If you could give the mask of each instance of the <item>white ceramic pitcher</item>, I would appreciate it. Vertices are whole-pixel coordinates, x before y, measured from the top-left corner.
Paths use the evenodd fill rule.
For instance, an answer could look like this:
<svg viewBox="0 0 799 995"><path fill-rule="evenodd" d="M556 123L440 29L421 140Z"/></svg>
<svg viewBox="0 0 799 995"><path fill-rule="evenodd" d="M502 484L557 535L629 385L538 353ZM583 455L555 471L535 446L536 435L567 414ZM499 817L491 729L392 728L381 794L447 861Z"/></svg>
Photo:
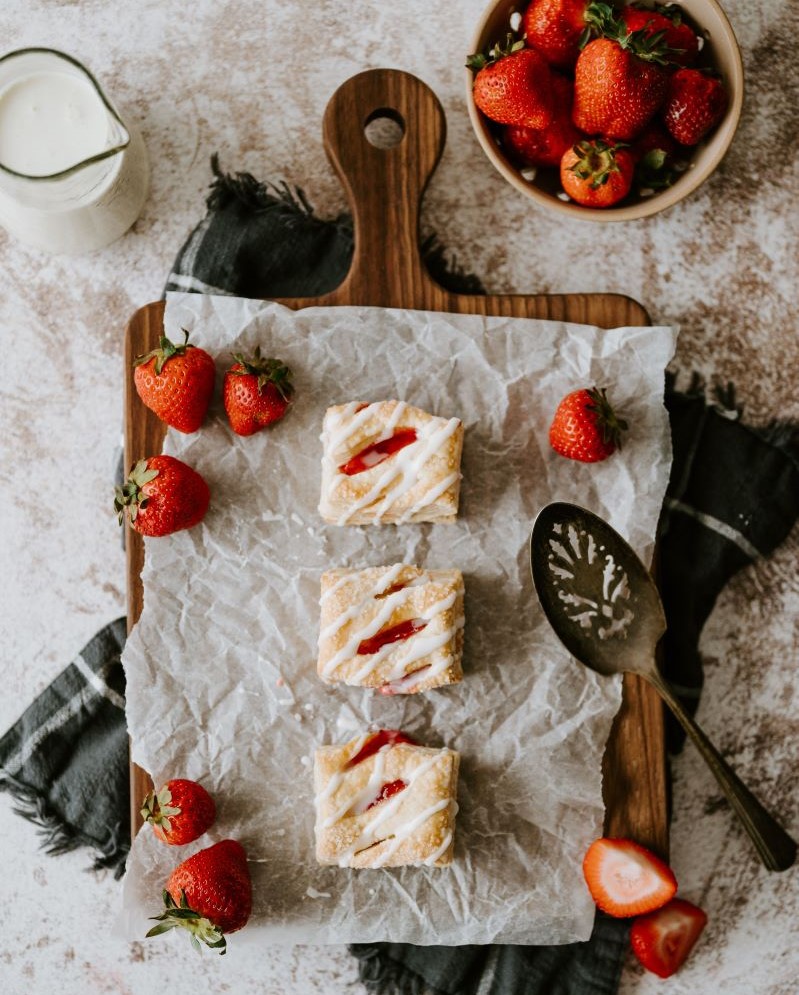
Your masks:
<svg viewBox="0 0 799 995"><path fill-rule="evenodd" d="M52 49L32 48L11 52L0 59L0 225L22 241L49 252L75 254L95 250L118 239L138 218L147 194L149 171L145 147L137 130L125 124L92 75L76 59Z"/></svg>

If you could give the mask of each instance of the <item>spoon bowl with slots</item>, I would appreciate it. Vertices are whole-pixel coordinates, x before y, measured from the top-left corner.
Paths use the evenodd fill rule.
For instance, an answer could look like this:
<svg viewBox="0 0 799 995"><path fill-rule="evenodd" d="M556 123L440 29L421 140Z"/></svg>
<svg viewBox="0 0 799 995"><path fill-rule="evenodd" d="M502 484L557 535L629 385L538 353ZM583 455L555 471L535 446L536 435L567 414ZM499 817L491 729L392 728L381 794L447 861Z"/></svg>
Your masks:
<svg viewBox="0 0 799 995"><path fill-rule="evenodd" d="M657 668L656 647L667 626L660 597L650 573L630 545L600 517L576 505L558 501L543 508L534 522L530 543L531 566L534 585L546 617L562 643L577 660L604 677L627 672L639 674L656 689L699 750L753 842L764 865L771 870L785 870L795 862L797 844L745 786L683 706Z"/></svg>

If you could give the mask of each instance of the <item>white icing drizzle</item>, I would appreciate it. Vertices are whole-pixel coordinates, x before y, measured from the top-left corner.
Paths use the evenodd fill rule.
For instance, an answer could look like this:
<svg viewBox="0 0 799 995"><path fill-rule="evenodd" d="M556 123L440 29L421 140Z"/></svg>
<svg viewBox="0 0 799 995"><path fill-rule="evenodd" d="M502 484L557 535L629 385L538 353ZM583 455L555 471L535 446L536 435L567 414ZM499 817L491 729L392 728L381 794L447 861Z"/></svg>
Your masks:
<svg viewBox="0 0 799 995"><path fill-rule="evenodd" d="M334 773L325 787L318 795L316 800L317 808L320 808L323 802L333 795L341 783L344 777L346 765L343 769ZM348 759L347 763L359 753L369 738L371 737L372 733L364 733L355 741L353 751Z"/></svg>
<svg viewBox="0 0 799 995"><path fill-rule="evenodd" d="M451 831L448 831L445 835L441 845L428 857L422 862L427 866L431 866L447 851L451 844L453 836ZM453 815L457 813L457 805L455 805L455 811Z"/></svg>
<svg viewBox="0 0 799 995"><path fill-rule="evenodd" d="M450 799L441 799L417 815L414 819L404 824L393 834L393 838L385 848L380 856L372 863L372 867L379 867L384 865L396 851L402 843L428 820L432 816L443 809L449 807Z"/></svg>
<svg viewBox="0 0 799 995"><path fill-rule="evenodd" d="M436 486L427 491L416 503L404 512L398 520L398 524L404 524L420 511L432 504L454 484L462 477L459 471L454 471Z"/></svg>
<svg viewBox="0 0 799 995"><path fill-rule="evenodd" d="M437 428L435 422L430 430L426 427L419 430L416 441L395 453L386 461L389 465L369 491L341 515L336 524L344 525L359 511L382 499L374 514L375 522L380 522L391 507L419 481L419 473L424 464L454 433L460 425L460 419L453 418ZM408 518L428 503L428 492L425 492L409 511Z"/></svg>
<svg viewBox="0 0 799 995"><path fill-rule="evenodd" d="M395 564L379 577L376 583L367 593L363 600L348 608L320 631L319 642L329 638L334 635L348 622L358 617L373 600L381 595L391 587L397 579L404 568L404 564ZM391 601L392 605L399 603L407 597L407 586L387 596L386 601ZM351 576L344 580L354 580ZM342 585L340 580L336 587Z"/></svg>
<svg viewBox="0 0 799 995"><path fill-rule="evenodd" d="M388 682L393 684L403 678L407 673L410 666L447 645L459 629L463 627L463 620L459 619L454 626L441 633L428 635L420 633L412 641L410 652L399 660L388 675ZM447 668L451 661L446 655L442 655L437 661L429 666L426 670L423 678L419 678L417 682L437 676Z"/></svg>
<svg viewBox="0 0 799 995"><path fill-rule="evenodd" d="M356 411L361 402L349 402L339 412L332 411L327 414L322 437L327 452L334 454L348 438L352 436L368 419L374 415L381 402L372 403L365 406L361 411Z"/></svg>
<svg viewBox="0 0 799 995"><path fill-rule="evenodd" d="M323 592L320 598L320 606L324 604L331 596L347 584L352 582L354 578L352 574L346 574L340 578L330 587Z"/></svg>
<svg viewBox="0 0 799 995"><path fill-rule="evenodd" d="M378 805L376 813L364 826L354 841L341 854L338 862L341 867L349 866L354 855L359 851L365 849L374 843L377 828L384 822L396 813L406 794L418 780L438 762L442 754L438 751L422 763L406 778L406 788ZM395 831L395 837L400 837L400 842L418 828L426 819L449 804L450 800L446 799L422 813L425 817L419 821L420 816L403 824ZM352 807L362 792L358 792L355 796L348 799L345 811ZM408 829L409 824L412 828Z"/></svg>
<svg viewBox="0 0 799 995"><path fill-rule="evenodd" d="M416 670L411 672L399 678L381 686L380 691L385 694L400 694L411 693L416 686L428 678L429 674L433 670L432 665L426 665ZM436 669L436 673L441 672Z"/></svg>
<svg viewBox="0 0 799 995"><path fill-rule="evenodd" d="M356 628L345 645L326 662L322 669L322 676L328 676L345 661L349 661L357 655L357 648L362 641L376 635L389 620L397 603L403 597L407 597L403 590L385 598L379 611L370 622L360 629ZM380 656L384 647L373 656Z"/></svg>
<svg viewBox="0 0 799 995"><path fill-rule="evenodd" d="M323 828L328 828L346 816L356 816L362 814L375 799L383 783L386 755L392 744L386 744L377 751L374 769L365 787L352 798L347 798L342 805L322 822Z"/></svg>
<svg viewBox="0 0 799 995"><path fill-rule="evenodd" d="M420 471L425 462L454 434L460 424L458 419L453 418L427 438L425 444L420 453L416 454L411 453L413 446L407 447L396 454L396 462L402 478L398 485L387 492L382 502L374 514L378 522L394 504L418 483ZM418 501L410 509L411 516L417 511ZM426 500L427 491L419 500Z"/></svg>
<svg viewBox="0 0 799 995"><path fill-rule="evenodd" d="M457 629L457 625L450 626L442 633L426 633L430 623L440 614L450 609L455 602L458 592L451 592L448 596L432 605L418 616L427 623L425 628L407 638L400 649L406 650L391 672L391 676L401 677L410 665L445 645L453 638ZM348 683L360 685L366 677L375 671L386 657L399 649L395 643L387 643L376 652L367 656L364 666L349 679ZM360 631L365 634L356 633L335 657L337 667L342 661L337 659L349 646L355 651L350 653L348 659L357 657L357 648L361 641L377 633L381 627L374 629L372 623ZM386 604L391 603L395 595L391 595L385 599ZM323 670L327 673L327 664Z"/></svg>

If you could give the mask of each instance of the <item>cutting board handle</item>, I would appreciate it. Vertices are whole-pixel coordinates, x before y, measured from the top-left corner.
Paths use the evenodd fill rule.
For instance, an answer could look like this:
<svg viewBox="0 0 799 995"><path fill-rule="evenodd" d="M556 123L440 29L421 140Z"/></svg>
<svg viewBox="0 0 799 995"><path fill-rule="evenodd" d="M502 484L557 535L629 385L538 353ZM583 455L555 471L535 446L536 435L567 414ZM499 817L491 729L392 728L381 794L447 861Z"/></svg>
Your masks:
<svg viewBox="0 0 799 995"><path fill-rule="evenodd" d="M344 283L328 298L327 302L391 307L429 308L443 292L427 273L419 252L419 220L422 195L438 163L445 143L446 124L443 110L435 94L417 77L399 70L379 69L364 71L342 84L330 99L324 115L323 132L326 152L346 191L354 221L354 259ZM379 148L370 143L364 129L374 118L388 117L400 125L404 132L399 143L390 148Z"/></svg>

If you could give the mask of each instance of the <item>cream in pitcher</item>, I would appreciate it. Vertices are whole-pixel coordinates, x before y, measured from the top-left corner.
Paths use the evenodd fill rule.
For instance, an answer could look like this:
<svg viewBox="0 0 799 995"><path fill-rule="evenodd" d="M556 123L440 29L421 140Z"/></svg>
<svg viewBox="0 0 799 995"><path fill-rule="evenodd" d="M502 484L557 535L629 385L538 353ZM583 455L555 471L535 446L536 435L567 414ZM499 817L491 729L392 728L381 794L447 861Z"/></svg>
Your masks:
<svg viewBox="0 0 799 995"><path fill-rule="evenodd" d="M0 224L19 239L52 253L79 253L101 248L121 236L138 217L147 194L148 168L146 153L139 133L125 124L89 72L71 57L50 49L25 49L0 58Z"/></svg>

